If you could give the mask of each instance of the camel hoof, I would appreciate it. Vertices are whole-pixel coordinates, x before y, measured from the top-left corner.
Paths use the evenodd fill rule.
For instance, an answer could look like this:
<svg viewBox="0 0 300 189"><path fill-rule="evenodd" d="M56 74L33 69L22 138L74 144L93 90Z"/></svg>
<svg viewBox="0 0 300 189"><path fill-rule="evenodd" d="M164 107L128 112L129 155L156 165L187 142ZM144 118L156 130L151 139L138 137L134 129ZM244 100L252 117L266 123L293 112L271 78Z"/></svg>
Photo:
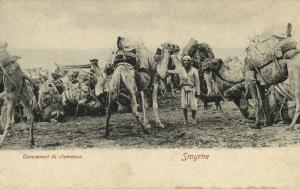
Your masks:
<svg viewBox="0 0 300 189"><path fill-rule="evenodd" d="M290 126L289 125L286 129L286 131L292 131L294 129L292 125L292 127Z"/></svg>
<svg viewBox="0 0 300 189"><path fill-rule="evenodd" d="M294 128L296 130L300 130L300 124L296 124Z"/></svg>
<svg viewBox="0 0 300 189"><path fill-rule="evenodd" d="M152 128L151 127L151 125L149 123L145 123L147 124L144 124L146 129Z"/></svg>
<svg viewBox="0 0 300 189"><path fill-rule="evenodd" d="M144 134L150 135L150 131L146 129L144 129Z"/></svg>
<svg viewBox="0 0 300 189"><path fill-rule="evenodd" d="M33 138L31 141L30 139L30 145L33 146L35 145L35 142Z"/></svg>
<svg viewBox="0 0 300 189"><path fill-rule="evenodd" d="M165 126L160 122L156 122L156 126L160 128L165 128Z"/></svg>
<svg viewBox="0 0 300 189"><path fill-rule="evenodd" d="M252 129L261 129L261 126L259 124L255 124L255 125L249 127Z"/></svg>
<svg viewBox="0 0 300 189"><path fill-rule="evenodd" d="M105 132L104 136L102 137L106 138L109 138L111 136L109 132Z"/></svg>
<svg viewBox="0 0 300 189"><path fill-rule="evenodd" d="M273 124L273 122L269 121L265 122L264 123L264 127L272 126Z"/></svg>

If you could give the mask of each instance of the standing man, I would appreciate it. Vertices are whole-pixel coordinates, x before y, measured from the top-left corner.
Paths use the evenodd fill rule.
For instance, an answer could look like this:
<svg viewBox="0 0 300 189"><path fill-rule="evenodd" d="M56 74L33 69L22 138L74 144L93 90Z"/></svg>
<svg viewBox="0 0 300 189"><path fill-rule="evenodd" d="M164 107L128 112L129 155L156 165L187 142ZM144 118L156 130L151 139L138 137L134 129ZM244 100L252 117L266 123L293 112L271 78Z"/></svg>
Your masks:
<svg viewBox="0 0 300 189"><path fill-rule="evenodd" d="M197 100L196 96L200 94L200 83L199 78L198 71L196 68L192 67L192 61L190 56L184 56L182 59L182 66L184 67L178 66L175 71L173 70L169 70L166 72L171 73L175 73L179 74L180 79L181 93L181 107L182 107L185 120L184 125L188 125L188 118L187 111L188 107L190 107L192 112L192 117L193 121L192 124L196 123ZM173 55L171 56L175 56L177 55Z"/></svg>

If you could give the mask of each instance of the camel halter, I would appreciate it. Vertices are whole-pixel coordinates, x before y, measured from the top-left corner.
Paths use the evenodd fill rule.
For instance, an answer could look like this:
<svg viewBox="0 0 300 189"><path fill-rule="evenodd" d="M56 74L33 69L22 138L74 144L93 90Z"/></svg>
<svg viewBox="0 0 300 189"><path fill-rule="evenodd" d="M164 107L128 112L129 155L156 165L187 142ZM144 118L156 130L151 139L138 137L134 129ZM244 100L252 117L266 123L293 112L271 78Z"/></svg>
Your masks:
<svg viewBox="0 0 300 189"><path fill-rule="evenodd" d="M7 87L5 83L5 76L10 79L15 86L18 87L18 86L15 82L9 75L6 71L6 70L0 62L0 68L2 69L3 73L3 82L5 89ZM22 87L23 87L23 81L21 81L22 83L21 82L21 87L20 87L18 92L18 96L20 96Z"/></svg>

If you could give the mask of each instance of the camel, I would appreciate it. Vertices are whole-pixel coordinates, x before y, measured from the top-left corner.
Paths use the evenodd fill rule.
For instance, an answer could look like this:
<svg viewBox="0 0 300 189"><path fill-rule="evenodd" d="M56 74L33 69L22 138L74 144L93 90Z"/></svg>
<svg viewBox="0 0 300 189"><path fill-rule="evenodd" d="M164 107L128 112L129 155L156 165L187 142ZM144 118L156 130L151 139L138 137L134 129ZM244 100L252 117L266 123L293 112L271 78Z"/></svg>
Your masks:
<svg viewBox="0 0 300 189"><path fill-rule="evenodd" d="M40 87L39 91L38 104L40 112L39 113L39 120L42 121L49 121L54 122L61 121L63 118L65 114L61 101L62 101L61 96L58 90L54 84L50 81L48 81Z"/></svg>
<svg viewBox="0 0 300 189"><path fill-rule="evenodd" d="M247 101L254 96L248 92L248 83L245 81L243 72L244 66L242 62L232 61L224 63L221 59L215 58L217 59L207 59L204 64L202 68L207 76L206 78L208 85L208 91L215 91L217 90L222 93L225 98L232 100L239 108L241 112L244 117L251 120L255 120L256 124L260 122L261 116L257 117L257 105L253 110ZM286 84L287 80L285 80L287 75L282 75L282 77L277 77L277 81L274 85L270 86L267 92L263 91L266 99L266 102L270 108L269 107L269 112L272 122L278 118L279 113L284 114L283 118L285 122L290 119L288 115L285 114L291 114L291 109L287 107L287 100L291 100L295 97L293 95L295 83L294 85L292 81L298 81L290 77L298 74L289 74L290 80L292 84L291 86L283 85L280 81L284 80ZM261 68L261 73L265 73L261 76L264 77L266 81L270 82L274 80L274 75L271 74L274 70L272 63ZM296 55L291 61L287 63L288 60L279 60L279 65L283 70L285 74L286 72L287 64L290 68L291 65L295 66L292 70L298 73L296 66L298 55ZM213 82L216 86L211 86ZM215 77L211 77L212 74ZM243 102L241 107L241 101ZM297 113L297 107L295 111ZM295 63L296 65L292 64Z"/></svg>
<svg viewBox="0 0 300 189"><path fill-rule="evenodd" d="M271 85L275 85L284 81L288 78L295 89L294 91L296 104L296 108L293 120L288 129L299 129L300 125L296 125L296 123L300 114L300 76L300 59L299 50L296 49L297 44L291 37L291 24L289 23L287 27L287 32L285 36L274 36L270 39L266 39L266 44L272 47L272 52L266 52L263 48L264 43L260 44L255 42L250 44L246 51L247 54L245 59L244 72L244 78L250 90L256 106L256 121L253 128L260 128L259 121L259 114L261 109L265 119L264 125L271 125L273 124L269 109L269 105L266 100L265 94L265 90L269 88ZM278 59L282 57L286 59Z"/></svg>
<svg viewBox="0 0 300 189"><path fill-rule="evenodd" d="M28 77L24 75L18 63L12 62L4 66L1 63L1 69L3 76L3 80L4 88L4 92L1 93L0 97L4 99L4 104L1 109L1 125L0 130L4 130L0 140L0 145L1 147L8 133L9 128L14 125L14 113L16 104L18 100L20 100L24 108L27 115L28 125L29 123L30 142L31 146L34 145L33 127L34 117L34 111L37 110L37 97L34 93L33 87L30 87L33 83ZM30 83L30 84L26 81L27 79Z"/></svg>
<svg viewBox="0 0 300 189"><path fill-rule="evenodd" d="M179 82L179 77L178 75L170 74L172 75L167 74L165 78L159 78L159 92L163 98L167 99L167 92L169 92L171 93L171 97L176 98L176 88L178 88ZM154 56L154 60L157 62L161 62L162 58L162 49L159 48L158 47ZM173 61L169 61L167 68L169 70L174 70L176 67Z"/></svg>
<svg viewBox="0 0 300 189"><path fill-rule="evenodd" d="M175 45L171 45L166 43L162 45L162 60L160 64L156 61L153 60L153 56L149 50L141 43L134 43L126 38L122 37L118 37L117 43L118 51L116 54L114 62L115 64L115 68L113 73L109 85L109 96L108 105L106 113L106 127L105 136L109 136L109 123L111 115L111 111L112 105L116 100L118 96L118 92L122 84L126 88L130 97L132 113L137 120L140 125L145 133L149 134L148 129L151 127L147 119L146 114L146 105L145 92L151 82L153 84L152 97L152 106L154 113L156 121L156 125L161 128L165 128L164 127L159 118L158 111L157 95L158 91L158 78L165 78L170 55L176 51L177 52L179 51L179 47L175 48ZM139 91L141 94L143 113L143 122L141 121L140 116L137 110L137 106L136 93Z"/></svg>
<svg viewBox="0 0 300 189"><path fill-rule="evenodd" d="M239 109L243 117L249 120L254 121L255 119L252 107L249 104L248 100L250 97L246 95L246 91L244 79L237 73L240 73L242 69L242 62L236 61L238 60L228 62L225 64L222 59L216 58L213 59L209 58L204 61L202 65L202 69L204 73L204 77L207 84L208 96L213 96L220 95L226 99L232 101Z"/></svg>

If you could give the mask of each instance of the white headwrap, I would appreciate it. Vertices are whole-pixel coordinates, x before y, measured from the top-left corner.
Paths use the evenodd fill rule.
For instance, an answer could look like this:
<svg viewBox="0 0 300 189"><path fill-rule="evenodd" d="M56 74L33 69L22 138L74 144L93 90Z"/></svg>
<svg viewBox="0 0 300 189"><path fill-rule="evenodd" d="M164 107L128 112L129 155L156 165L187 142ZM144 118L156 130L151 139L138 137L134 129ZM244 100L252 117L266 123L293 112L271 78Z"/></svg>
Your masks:
<svg viewBox="0 0 300 189"><path fill-rule="evenodd" d="M186 56L183 57L182 60L183 61L189 60L190 62L192 60L191 57L186 55Z"/></svg>

